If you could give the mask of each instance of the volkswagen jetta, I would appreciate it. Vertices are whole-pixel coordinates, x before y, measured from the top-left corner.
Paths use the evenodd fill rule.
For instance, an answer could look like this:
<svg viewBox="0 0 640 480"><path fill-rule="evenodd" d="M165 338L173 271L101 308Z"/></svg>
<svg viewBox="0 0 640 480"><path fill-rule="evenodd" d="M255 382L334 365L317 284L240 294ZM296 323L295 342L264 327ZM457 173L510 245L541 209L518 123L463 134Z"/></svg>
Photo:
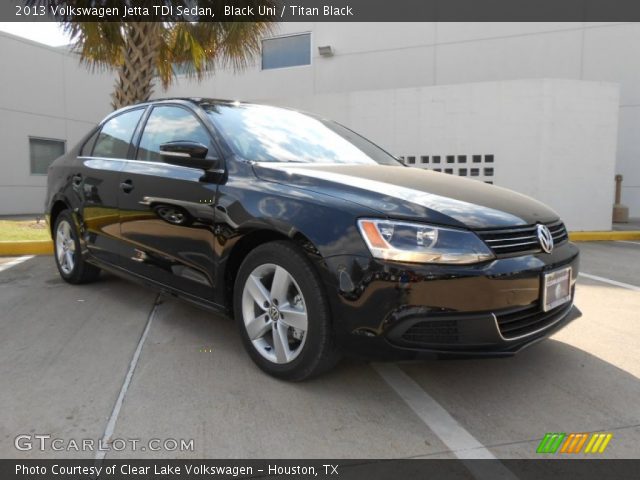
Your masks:
<svg viewBox="0 0 640 480"><path fill-rule="evenodd" d="M364 138L338 123L293 110L254 104L205 99L166 99L132 106L112 113L49 170L46 210L55 247L55 259L61 277L72 284L93 281L103 269L135 279L205 307L234 315L248 353L260 368L277 377L298 381L331 368L343 352L382 359L409 359L431 356L508 356L545 337L580 315L572 301L580 256L556 212L524 195L478 181L409 167Z"/></svg>

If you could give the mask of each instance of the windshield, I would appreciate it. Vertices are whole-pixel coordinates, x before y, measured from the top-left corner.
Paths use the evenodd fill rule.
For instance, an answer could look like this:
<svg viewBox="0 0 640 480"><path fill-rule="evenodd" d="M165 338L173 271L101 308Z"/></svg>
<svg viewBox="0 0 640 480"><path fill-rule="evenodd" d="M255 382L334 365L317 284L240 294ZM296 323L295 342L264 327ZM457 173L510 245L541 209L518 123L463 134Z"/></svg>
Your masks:
<svg viewBox="0 0 640 480"><path fill-rule="evenodd" d="M324 120L292 110L268 106L237 104L202 105L215 125L221 132L236 154L247 160L262 162L285 162L400 165L398 161L383 150L352 131L334 122Z"/></svg>

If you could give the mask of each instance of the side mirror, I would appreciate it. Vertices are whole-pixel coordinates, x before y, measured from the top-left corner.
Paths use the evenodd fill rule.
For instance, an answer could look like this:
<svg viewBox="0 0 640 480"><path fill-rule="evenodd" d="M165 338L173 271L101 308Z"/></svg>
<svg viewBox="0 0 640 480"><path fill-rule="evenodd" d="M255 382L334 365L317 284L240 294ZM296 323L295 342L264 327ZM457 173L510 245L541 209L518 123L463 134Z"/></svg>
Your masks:
<svg viewBox="0 0 640 480"><path fill-rule="evenodd" d="M207 157L208 149L205 145L197 142L187 141L172 141L160 145L160 152L162 160L166 163L175 165L208 170L219 164L219 159L215 158Z"/></svg>

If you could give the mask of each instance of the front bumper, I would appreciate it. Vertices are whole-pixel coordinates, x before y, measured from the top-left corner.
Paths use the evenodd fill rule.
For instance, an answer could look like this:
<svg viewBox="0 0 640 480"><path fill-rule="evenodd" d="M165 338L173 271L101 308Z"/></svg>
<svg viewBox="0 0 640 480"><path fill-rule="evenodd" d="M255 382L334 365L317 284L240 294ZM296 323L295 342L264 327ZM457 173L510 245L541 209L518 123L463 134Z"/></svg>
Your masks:
<svg viewBox="0 0 640 480"><path fill-rule="evenodd" d="M344 352L381 359L407 359L427 357L508 356L548 336L582 314L572 303L579 263L579 251L573 244L566 242L549 254L543 253L501 258L480 265L466 266L415 265L380 262L369 257L339 256L325 259L325 280L329 293L337 339ZM544 273L566 266L572 266L572 301L543 313L541 306L541 284Z"/></svg>

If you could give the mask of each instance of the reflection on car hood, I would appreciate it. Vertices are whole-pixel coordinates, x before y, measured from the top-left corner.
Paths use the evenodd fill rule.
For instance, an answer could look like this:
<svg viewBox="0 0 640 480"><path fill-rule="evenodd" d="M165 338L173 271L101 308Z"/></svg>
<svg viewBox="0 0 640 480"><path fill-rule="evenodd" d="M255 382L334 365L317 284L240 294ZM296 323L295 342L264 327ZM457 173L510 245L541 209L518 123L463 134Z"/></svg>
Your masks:
<svg viewBox="0 0 640 480"><path fill-rule="evenodd" d="M264 180L285 184L345 199L378 211L386 216L400 218L408 218L432 223L473 228L487 228L526 225L557 220L558 216L553 210L536 200L515 192L478 181L420 169L400 166L370 165L360 165L281 163L256 163L254 169L258 177Z"/></svg>

